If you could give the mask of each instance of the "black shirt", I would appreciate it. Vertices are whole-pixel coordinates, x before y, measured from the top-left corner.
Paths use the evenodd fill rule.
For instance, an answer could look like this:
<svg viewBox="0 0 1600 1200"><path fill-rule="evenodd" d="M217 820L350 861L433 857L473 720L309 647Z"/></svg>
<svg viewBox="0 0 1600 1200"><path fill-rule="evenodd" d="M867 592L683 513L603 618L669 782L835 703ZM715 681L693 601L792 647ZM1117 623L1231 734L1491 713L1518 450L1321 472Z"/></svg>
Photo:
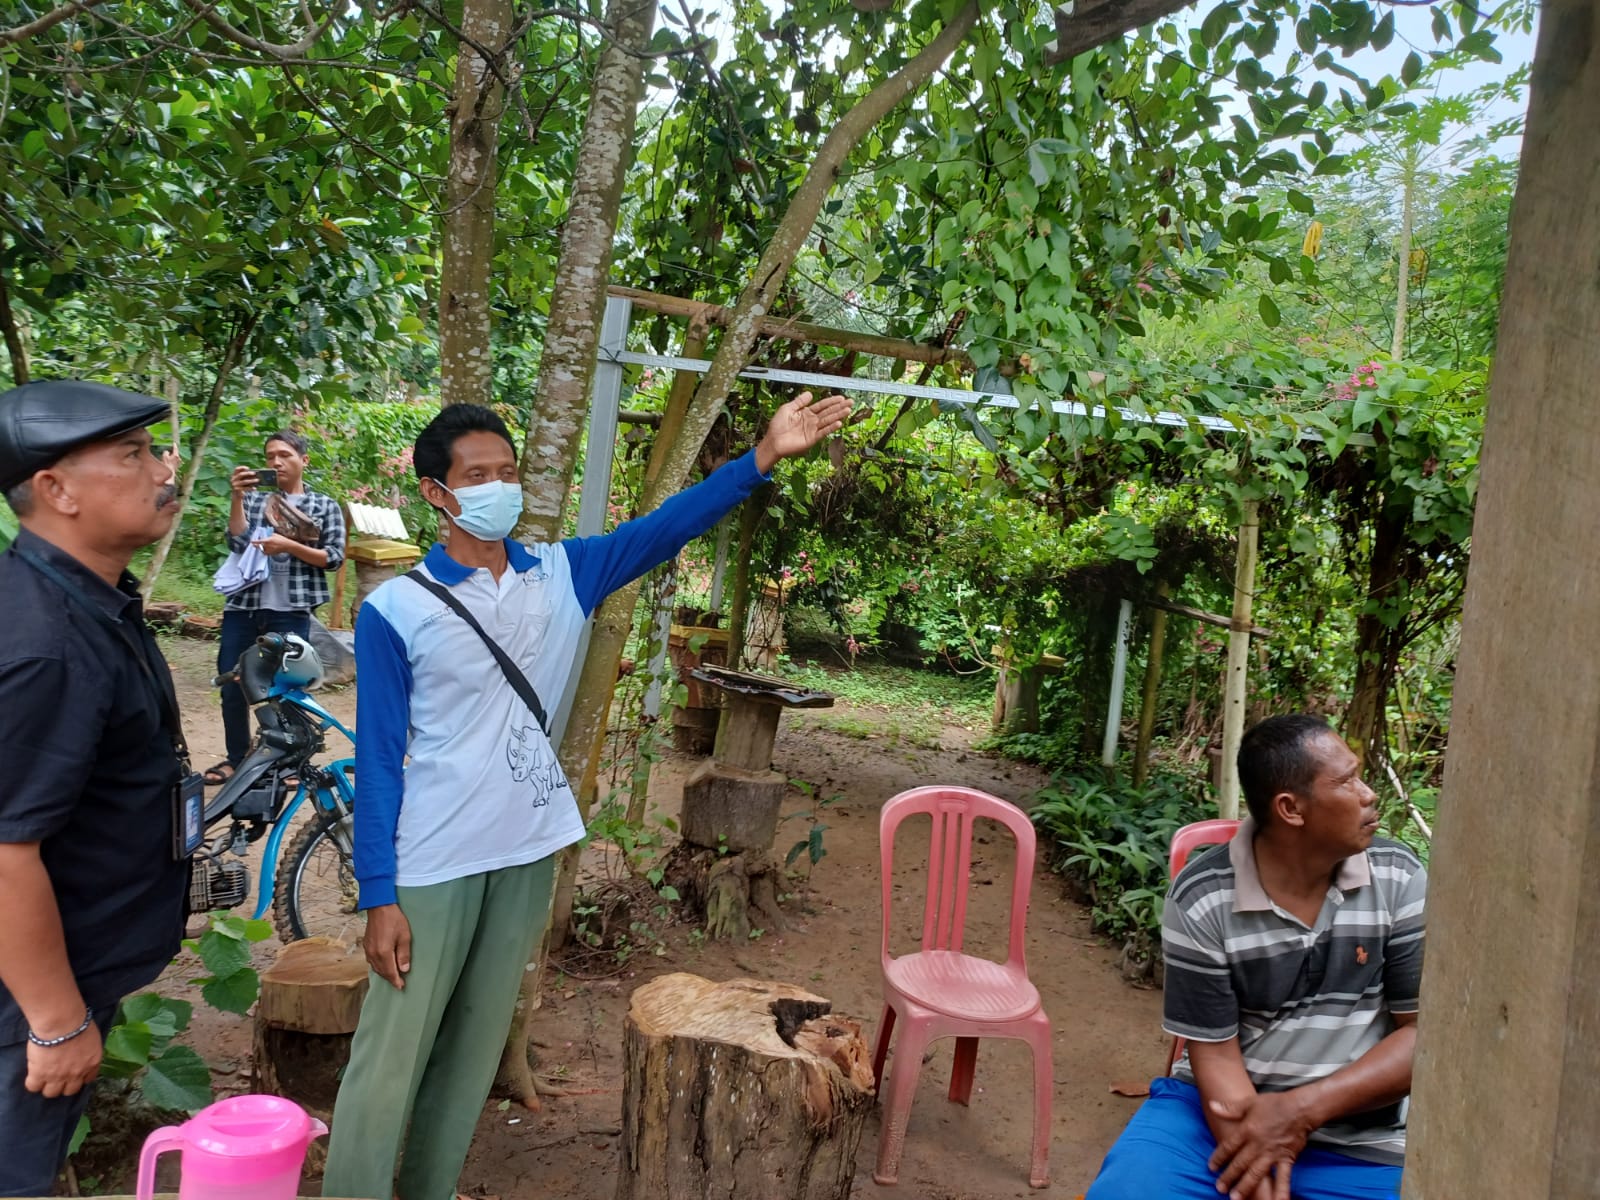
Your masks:
<svg viewBox="0 0 1600 1200"><path fill-rule="evenodd" d="M152 981L177 953L182 936L189 864L173 861L173 788L180 774L177 756L162 718L162 702L128 642L83 607L90 602L120 621L144 652L157 684L172 696L171 674L144 622L137 581L125 572L116 589L49 542L24 529L0 561L0 800L0 843L37 842L61 913L69 962L88 1006L106 1006ZM0 983L0 1046L25 1039L27 1023L9 992ZM16 552L21 547L56 568L79 592L72 597Z"/></svg>

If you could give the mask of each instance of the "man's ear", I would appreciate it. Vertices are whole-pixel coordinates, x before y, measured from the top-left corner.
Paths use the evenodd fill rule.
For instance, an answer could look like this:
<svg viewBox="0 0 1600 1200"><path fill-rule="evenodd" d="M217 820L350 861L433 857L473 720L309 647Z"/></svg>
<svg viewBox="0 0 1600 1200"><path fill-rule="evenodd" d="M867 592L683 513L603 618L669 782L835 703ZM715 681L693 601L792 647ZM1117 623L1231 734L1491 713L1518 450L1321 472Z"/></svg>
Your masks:
<svg viewBox="0 0 1600 1200"><path fill-rule="evenodd" d="M76 516L81 509L70 482L70 476L59 464L36 472L32 479L33 500L36 507L43 507L64 516Z"/></svg>
<svg viewBox="0 0 1600 1200"><path fill-rule="evenodd" d="M1271 809L1275 820L1292 827L1301 827L1306 823L1303 808L1305 802L1303 798L1291 791L1284 791L1272 796Z"/></svg>

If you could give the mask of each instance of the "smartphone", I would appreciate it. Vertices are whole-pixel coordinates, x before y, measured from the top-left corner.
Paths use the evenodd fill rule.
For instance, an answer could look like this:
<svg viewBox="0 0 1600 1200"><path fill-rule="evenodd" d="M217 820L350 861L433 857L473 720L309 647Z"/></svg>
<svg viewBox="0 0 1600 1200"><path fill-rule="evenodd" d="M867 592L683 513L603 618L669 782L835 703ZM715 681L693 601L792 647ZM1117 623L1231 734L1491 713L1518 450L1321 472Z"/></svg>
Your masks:
<svg viewBox="0 0 1600 1200"><path fill-rule="evenodd" d="M272 468L259 468L255 470L256 480L256 487L264 489L276 489L278 485L277 470Z"/></svg>

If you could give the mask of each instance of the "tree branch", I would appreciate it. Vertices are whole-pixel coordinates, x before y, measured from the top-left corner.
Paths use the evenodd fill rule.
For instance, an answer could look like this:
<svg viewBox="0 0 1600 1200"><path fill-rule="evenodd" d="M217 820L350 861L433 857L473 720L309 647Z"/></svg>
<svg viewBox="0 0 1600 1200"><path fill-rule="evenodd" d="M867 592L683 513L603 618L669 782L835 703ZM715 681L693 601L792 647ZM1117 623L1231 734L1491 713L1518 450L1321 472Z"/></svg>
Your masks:
<svg viewBox="0 0 1600 1200"><path fill-rule="evenodd" d="M280 45L258 39L231 25L217 10L216 5L205 0L183 0L187 5L223 36L243 47L279 59L295 58L306 54L344 12L348 0L335 0L322 23L307 28L305 36L296 42Z"/></svg>
<svg viewBox="0 0 1600 1200"><path fill-rule="evenodd" d="M0 46L18 43L29 39L80 13L100 5L105 0L74 0L72 2L46 13L29 23L0 31Z"/></svg>
<svg viewBox="0 0 1600 1200"><path fill-rule="evenodd" d="M1102 0L1098 4L1068 13L1059 5L1056 12L1056 39L1045 46L1044 63L1050 67L1068 61L1132 30L1160 19L1188 6L1194 0Z"/></svg>

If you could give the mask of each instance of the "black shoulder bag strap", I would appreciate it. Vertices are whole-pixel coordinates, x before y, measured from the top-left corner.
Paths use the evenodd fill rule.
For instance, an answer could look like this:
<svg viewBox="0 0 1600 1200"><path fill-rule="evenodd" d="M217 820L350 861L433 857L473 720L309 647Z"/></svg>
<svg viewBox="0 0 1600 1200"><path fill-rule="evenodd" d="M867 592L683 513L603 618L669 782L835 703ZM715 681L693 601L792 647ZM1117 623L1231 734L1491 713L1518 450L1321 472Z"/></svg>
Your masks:
<svg viewBox="0 0 1600 1200"><path fill-rule="evenodd" d="M182 729L175 693L161 683L150 663L147 652L125 622L113 617L86 595L81 588L55 567L25 548L13 546L14 552L32 567L61 588L71 600L118 637L132 654L146 680L156 695L164 726L171 740L185 772L189 771L189 752Z"/></svg>
<svg viewBox="0 0 1600 1200"><path fill-rule="evenodd" d="M475 631L494 657L507 681L532 714L548 738L549 732L549 719L537 693L521 669L500 646L482 627L465 606L447 588L415 569L402 576L413 581L442 601L458 615Z"/></svg>

